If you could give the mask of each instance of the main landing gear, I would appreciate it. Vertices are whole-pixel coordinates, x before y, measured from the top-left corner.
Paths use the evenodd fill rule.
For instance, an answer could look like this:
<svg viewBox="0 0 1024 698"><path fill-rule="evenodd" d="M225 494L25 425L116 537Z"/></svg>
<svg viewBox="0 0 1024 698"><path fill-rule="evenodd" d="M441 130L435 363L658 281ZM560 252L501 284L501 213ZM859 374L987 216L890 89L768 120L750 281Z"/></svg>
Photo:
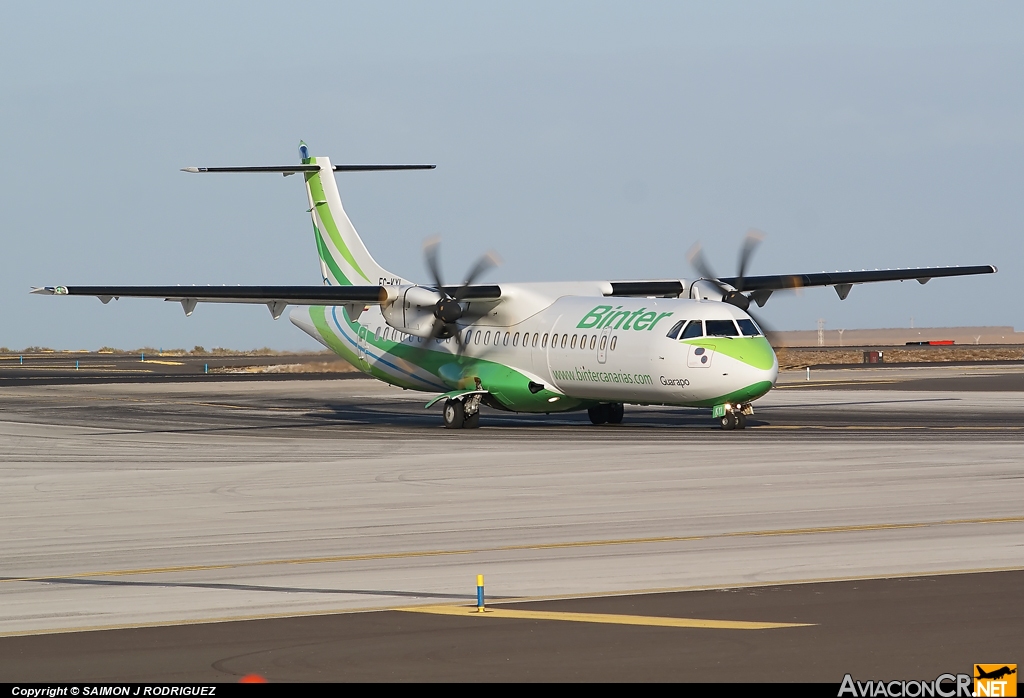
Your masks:
<svg viewBox="0 0 1024 698"><path fill-rule="evenodd" d="M450 399L445 402L443 413L444 428L454 429L463 428L471 429L480 427L480 414L479 409L481 396L477 394L468 396L465 400Z"/></svg>
<svg viewBox="0 0 1024 698"><path fill-rule="evenodd" d="M722 430L745 429L747 425L747 416L753 414L753 408L749 403L744 405L726 405L724 413L719 419Z"/></svg>
<svg viewBox="0 0 1024 698"><path fill-rule="evenodd" d="M594 425L609 424L621 424L624 414L624 405L621 403L606 403L594 406L588 409L588 415L591 421Z"/></svg>

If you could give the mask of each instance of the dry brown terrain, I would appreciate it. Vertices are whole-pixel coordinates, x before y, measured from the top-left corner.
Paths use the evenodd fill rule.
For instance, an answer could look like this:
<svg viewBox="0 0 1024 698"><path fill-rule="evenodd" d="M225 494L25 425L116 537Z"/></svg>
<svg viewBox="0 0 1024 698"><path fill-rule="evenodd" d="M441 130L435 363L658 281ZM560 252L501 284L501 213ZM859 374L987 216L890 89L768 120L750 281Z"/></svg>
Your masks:
<svg viewBox="0 0 1024 698"><path fill-rule="evenodd" d="M882 347L876 347L883 352L884 363L967 362L990 361L1024 360L1024 345L1005 345L997 346ZM780 369L796 369L819 365L864 364L864 348L848 349L807 347L776 347Z"/></svg>

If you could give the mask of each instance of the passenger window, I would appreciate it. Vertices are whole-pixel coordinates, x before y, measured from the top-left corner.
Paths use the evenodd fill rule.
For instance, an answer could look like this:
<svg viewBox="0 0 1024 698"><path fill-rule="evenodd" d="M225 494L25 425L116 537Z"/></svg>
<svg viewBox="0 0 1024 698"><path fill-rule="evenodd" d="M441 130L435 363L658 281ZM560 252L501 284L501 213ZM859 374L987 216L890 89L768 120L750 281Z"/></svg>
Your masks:
<svg viewBox="0 0 1024 698"><path fill-rule="evenodd" d="M548 336L549 336L546 332L542 337L541 343L541 347L546 349L548 341Z"/></svg>
<svg viewBox="0 0 1024 698"><path fill-rule="evenodd" d="M381 327L378 326L375 331L374 337L375 341L379 341L380 340L381 332Z"/></svg>
<svg viewBox="0 0 1024 698"><path fill-rule="evenodd" d="M707 336L726 337L732 337L740 335L734 323L732 320L709 320L704 322Z"/></svg>
<svg viewBox="0 0 1024 698"><path fill-rule="evenodd" d="M479 344L480 342L480 331L476 331L474 336L475 344Z"/></svg>
<svg viewBox="0 0 1024 698"><path fill-rule="evenodd" d="M503 344L504 346L508 346L510 335L507 331L504 335L504 339Z"/></svg>
<svg viewBox="0 0 1024 698"><path fill-rule="evenodd" d="M680 321L675 323L669 331L666 336L672 339L677 339L680 332L685 322L686 321Z"/></svg>
<svg viewBox="0 0 1024 698"><path fill-rule="evenodd" d="M701 320L691 320L682 334L681 339L686 340L684 339L698 338L703 336L703 328Z"/></svg>
<svg viewBox="0 0 1024 698"><path fill-rule="evenodd" d="M593 335L591 336L590 345L590 349L594 351L596 345L597 335Z"/></svg>
<svg viewBox="0 0 1024 698"><path fill-rule="evenodd" d="M600 350L603 351L606 349L607 341L608 337L606 336L602 336L601 339Z"/></svg>
<svg viewBox="0 0 1024 698"><path fill-rule="evenodd" d="M513 347L518 346L519 334L518 332L514 334L513 341L512 343Z"/></svg>
<svg viewBox="0 0 1024 698"><path fill-rule="evenodd" d="M539 338L539 334L538 333L534 333L532 343L532 347L536 348L538 345Z"/></svg>
<svg viewBox="0 0 1024 698"><path fill-rule="evenodd" d="M582 349L586 349L587 339L587 335L582 335L580 342L580 348Z"/></svg>
<svg viewBox="0 0 1024 698"><path fill-rule="evenodd" d="M571 339L570 343L570 347L571 349L575 349L576 348L577 340L577 335L574 334Z"/></svg>
<svg viewBox="0 0 1024 698"><path fill-rule="evenodd" d="M568 335L564 333L561 337L560 347L565 348L567 343Z"/></svg>
<svg viewBox="0 0 1024 698"><path fill-rule="evenodd" d="M741 319L737 321L737 323L743 336L760 336L762 333L756 325L751 319Z"/></svg>
<svg viewBox="0 0 1024 698"><path fill-rule="evenodd" d="M473 333L472 330L466 330L465 335L465 344L469 344L471 341Z"/></svg>
<svg viewBox="0 0 1024 698"><path fill-rule="evenodd" d="M489 344L491 335L491 331L487 331L485 335L484 342L484 344Z"/></svg>
<svg viewBox="0 0 1024 698"><path fill-rule="evenodd" d="M617 341L617 336L613 336L611 339L610 348L610 350L614 351L616 347Z"/></svg>

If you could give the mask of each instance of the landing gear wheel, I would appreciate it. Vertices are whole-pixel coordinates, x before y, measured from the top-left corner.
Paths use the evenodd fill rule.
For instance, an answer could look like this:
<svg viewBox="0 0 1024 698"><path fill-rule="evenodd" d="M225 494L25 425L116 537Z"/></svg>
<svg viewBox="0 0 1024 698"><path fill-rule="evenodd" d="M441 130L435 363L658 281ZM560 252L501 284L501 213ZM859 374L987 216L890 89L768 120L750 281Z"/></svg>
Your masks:
<svg viewBox="0 0 1024 698"><path fill-rule="evenodd" d="M741 412L736 413L737 427L739 429L745 429L747 425L747 419L746 415Z"/></svg>
<svg viewBox="0 0 1024 698"><path fill-rule="evenodd" d="M732 412L728 412L720 418L720 423L723 430L732 430L736 428L737 424L737 418Z"/></svg>
<svg viewBox="0 0 1024 698"><path fill-rule="evenodd" d="M621 424L624 416L624 405L621 403L612 403L607 406L608 410L608 423L613 424Z"/></svg>
<svg viewBox="0 0 1024 698"><path fill-rule="evenodd" d="M463 428L472 429L479 428L480 424L480 412L478 411L473 414L468 416L465 416L463 424Z"/></svg>
<svg viewBox="0 0 1024 698"><path fill-rule="evenodd" d="M464 426L465 416L462 403L457 400L447 400L444 407L443 414L443 419L445 428L454 429L462 428Z"/></svg>
<svg viewBox="0 0 1024 698"><path fill-rule="evenodd" d="M592 424L597 425L603 424L609 421L609 416L608 405L602 404L588 408L588 415Z"/></svg>

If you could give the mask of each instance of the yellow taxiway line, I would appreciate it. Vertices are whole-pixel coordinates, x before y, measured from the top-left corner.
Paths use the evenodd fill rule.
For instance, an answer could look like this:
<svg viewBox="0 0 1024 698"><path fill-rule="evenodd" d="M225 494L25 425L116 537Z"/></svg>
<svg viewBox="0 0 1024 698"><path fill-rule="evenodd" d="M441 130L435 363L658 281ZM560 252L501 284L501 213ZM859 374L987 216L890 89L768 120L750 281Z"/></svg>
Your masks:
<svg viewBox="0 0 1024 698"><path fill-rule="evenodd" d="M798 627L804 627L815 624L719 620L591 613L544 611L502 608L488 608L481 613L476 607L438 605L398 608L392 610L407 612L441 615L533 620L562 621L607 624L682 628L701 628L755 630Z"/></svg>
<svg viewBox="0 0 1024 698"><path fill-rule="evenodd" d="M503 604L588 598L601 598L648 594L678 593L759 588L777 586L830 583L882 579L907 578L1024 571L1023 567L962 568L924 571L909 571L864 575L788 579L769 581L722 583L711 585L699 585L626 589L566 594L504 598L498 603ZM288 611L172 619L149 621L0 631L0 637L12 637L57 634L138 628L165 627L258 620L394 611L413 611L416 607L398 607L385 605L355 608L297 609Z"/></svg>
<svg viewBox="0 0 1024 698"><path fill-rule="evenodd" d="M186 565L98 571L53 575L0 578L0 583L27 582L98 577L114 577L260 567L280 565L323 564L361 561L471 555L477 554L616 546L661 544L747 537L752 538L882 531L950 526L1024 523L1024 516L953 519L924 522L887 523L737 531L681 536L664 536L518 544L478 548L402 551L299 558L283 558L245 562L198 565Z"/></svg>

